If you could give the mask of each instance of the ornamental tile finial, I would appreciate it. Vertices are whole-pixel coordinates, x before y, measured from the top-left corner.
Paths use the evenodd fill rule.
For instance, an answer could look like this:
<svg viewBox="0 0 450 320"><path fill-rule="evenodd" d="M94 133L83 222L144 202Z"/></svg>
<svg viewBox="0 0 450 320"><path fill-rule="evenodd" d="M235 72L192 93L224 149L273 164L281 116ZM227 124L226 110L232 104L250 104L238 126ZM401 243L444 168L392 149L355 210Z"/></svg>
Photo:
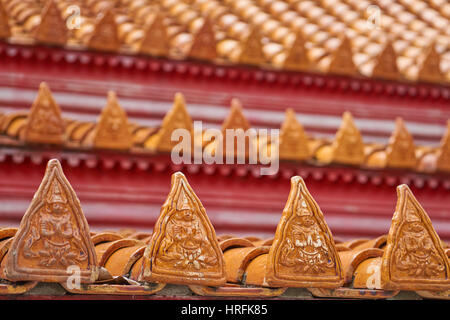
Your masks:
<svg viewBox="0 0 450 320"><path fill-rule="evenodd" d="M397 56L395 51L392 45L392 42L388 40L385 46L381 52L376 59L376 63L372 72L372 77L378 78L382 78L392 80L398 80L402 77L398 69L397 62Z"/></svg>
<svg viewBox="0 0 450 320"><path fill-rule="evenodd" d="M92 34L88 41L88 47L95 50L105 51L109 51L113 52L118 50L121 44L118 37L118 32L117 25L115 21L115 16L111 9L104 12L97 22L94 29Z"/></svg>
<svg viewBox="0 0 450 320"><path fill-rule="evenodd" d="M284 68L288 70L299 71L308 71L311 67L311 63L309 60L305 46L305 40L302 32L298 30L295 40L292 45L290 49L288 50L286 58L284 62Z"/></svg>
<svg viewBox="0 0 450 320"><path fill-rule="evenodd" d="M80 282L85 283L95 282L98 275L98 266L95 251L90 236L89 227L82 210L79 200L63 172L59 160L53 159L48 162L44 177L33 199L22 220L9 250L6 262L6 276L9 280L18 281L65 282L73 273L75 268L79 269Z"/></svg>
<svg viewBox="0 0 450 320"><path fill-rule="evenodd" d="M341 262L331 233L324 219L323 213L307 189L303 179L297 175L291 178L291 191L277 228L274 240L269 252L266 270L266 281L269 286L310 287L321 288L336 288L342 286L344 282L344 275Z"/></svg>
<svg viewBox="0 0 450 320"><path fill-rule="evenodd" d="M406 127L402 118L398 117L396 120L396 126L394 131L390 137L389 144L386 151L386 166L396 168L415 168L417 163L415 152L415 147L413 139L411 135L408 131Z"/></svg>
<svg viewBox="0 0 450 320"><path fill-rule="evenodd" d="M418 75L418 80L428 82L445 82L445 77L440 67L441 58L439 53L436 50L434 42L428 49L424 60L420 68Z"/></svg>
<svg viewBox="0 0 450 320"><path fill-rule="evenodd" d="M353 55L352 46L350 40L345 36L341 39L341 43L337 49L333 54L332 59L329 66L328 72L331 73L346 75L352 76L358 74L358 71L354 63L353 59Z"/></svg>
<svg viewBox="0 0 450 320"><path fill-rule="evenodd" d="M407 185L401 185L397 187L397 195L398 199L388 236L387 243L382 259L381 272L381 284L383 289L402 290L444 290L450 288L450 281L449 277L450 269L449 261L445 253L440 240L432 225L430 218L415 197Z"/></svg>
<svg viewBox="0 0 450 320"><path fill-rule="evenodd" d="M239 58L239 63L243 64L254 65L260 65L264 63L266 59L263 52L262 37L260 33L257 28L253 28L246 39L241 45L241 50Z"/></svg>
<svg viewBox="0 0 450 320"><path fill-rule="evenodd" d="M176 172L172 177L170 193L162 207L160 215L156 223L152 237L144 254L143 271L143 279L147 281L162 282L180 284L193 284L213 286L219 286L225 284L226 278L223 254L221 250L213 227L200 200L196 195L185 177L181 172Z"/></svg>

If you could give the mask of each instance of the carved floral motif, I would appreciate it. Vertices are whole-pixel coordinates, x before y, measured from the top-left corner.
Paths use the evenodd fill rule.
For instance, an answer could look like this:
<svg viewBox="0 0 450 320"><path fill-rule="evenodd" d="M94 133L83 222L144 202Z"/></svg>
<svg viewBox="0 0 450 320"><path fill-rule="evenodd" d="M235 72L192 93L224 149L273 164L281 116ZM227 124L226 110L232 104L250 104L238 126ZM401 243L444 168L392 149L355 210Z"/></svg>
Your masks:
<svg viewBox="0 0 450 320"><path fill-rule="evenodd" d="M441 244L440 240L434 229L428 216L414 196L409 188L405 185L402 185L397 188L398 200L388 237L387 244L383 257L382 264L382 271L381 275L383 288L392 289L417 290L428 290L450 288L449 270L449 263Z"/></svg>
<svg viewBox="0 0 450 320"><path fill-rule="evenodd" d="M103 148L124 150L128 149L132 146L133 140L125 110L118 104L117 98L114 92L110 91L108 94L108 101L106 106L102 111L101 115L96 128L94 139L94 146L98 148Z"/></svg>
<svg viewBox="0 0 450 320"><path fill-rule="evenodd" d="M169 54L170 46L170 40L168 36L166 27L164 23L165 15L161 12L157 12L155 18L147 28L145 36L142 41L139 48L140 53L152 55L157 56L166 56Z"/></svg>
<svg viewBox="0 0 450 320"><path fill-rule="evenodd" d="M89 38L88 43L89 48L97 50L110 51L117 51L121 45L119 40L118 35L117 25L115 21L115 17L112 11L108 10L97 22L95 28L91 37Z"/></svg>
<svg viewBox="0 0 450 320"><path fill-rule="evenodd" d="M172 186L168 197L161 209L161 213L156 224L154 233L144 255L144 278L149 281L165 281L169 283L216 285L225 283L225 273L223 255L220 249L212 226L200 201L193 191L182 173L178 172L172 176Z"/></svg>
<svg viewBox="0 0 450 320"><path fill-rule="evenodd" d="M21 222L19 229L14 239L8 254L6 270L7 278L11 280L35 280L51 282L58 282L63 281L72 274L67 270L71 266L76 266L80 268L80 278L82 282L92 282L97 277L97 262L96 257L89 233L89 228L80 206L79 201L63 173L58 160L50 160L43 180L30 206Z"/></svg>

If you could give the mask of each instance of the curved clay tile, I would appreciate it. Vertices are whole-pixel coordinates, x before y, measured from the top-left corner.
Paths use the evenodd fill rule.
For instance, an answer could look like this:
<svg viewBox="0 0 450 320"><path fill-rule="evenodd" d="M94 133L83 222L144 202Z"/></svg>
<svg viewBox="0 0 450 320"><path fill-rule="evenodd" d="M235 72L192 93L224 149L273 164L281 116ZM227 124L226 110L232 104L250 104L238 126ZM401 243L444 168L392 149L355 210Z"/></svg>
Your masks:
<svg viewBox="0 0 450 320"><path fill-rule="evenodd" d="M256 241L253 242L253 245L256 246L271 246L273 243L274 238L270 238L268 239Z"/></svg>
<svg viewBox="0 0 450 320"><path fill-rule="evenodd" d="M438 170L443 171L450 172L450 120L448 120L447 123L447 128L446 132L442 138L439 149L438 153L437 162L437 166Z"/></svg>
<svg viewBox="0 0 450 320"><path fill-rule="evenodd" d="M97 22L94 30L89 38L87 45L90 49L105 51L116 51L119 49L121 44L119 40L118 34L118 30L112 10L107 10L100 18Z"/></svg>
<svg viewBox="0 0 450 320"><path fill-rule="evenodd" d="M361 134L355 124L352 116L350 112L346 111L343 115L343 119L340 127L336 135L331 147L332 157L332 161L338 163L355 165L359 165L363 164L364 160L364 145Z"/></svg>
<svg viewBox="0 0 450 320"><path fill-rule="evenodd" d="M214 31L212 21L208 18L204 18L204 22L202 26L193 38L193 42L188 54L188 57L195 59L211 61L217 58L217 53L216 49L217 45Z"/></svg>
<svg viewBox="0 0 450 320"><path fill-rule="evenodd" d="M252 242L247 239L233 237L235 238L230 238L223 240L219 240L219 243L220 249L224 252L229 249L237 247L253 247L255 246Z"/></svg>
<svg viewBox="0 0 450 320"><path fill-rule="evenodd" d="M265 63L265 57L263 52L262 37L260 33L256 27L250 31L248 36L245 41L241 45L241 50L239 55L238 62L242 64L253 65L260 65Z"/></svg>
<svg viewBox="0 0 450 320"><path fill-rule="evenodd" d="M355 269L353 276L353 282L352 284L353 288L364 289L383 289L381 283L381 269L382 257L374 257L366 259L359 264Z"/></svg>
<svg viewBox="0 0 450 320"><path fill-rule="evenodd" d="M187 130L190 134L191 140L193 136L193 126L191 118L187 110L184 96L180 93L176 93L172 109L165 115L160 128L157 133L150 137L150 139L145 143L145 147L164 152L171 152L175 146L180 143L177 141L172 141L172 134L175 130L180 129Z"/></svg>
<svg viewBox="0 0 450 320"><path fill-rule="evenodd" d="M370 240L368 239L353 239L355 240L351 240L343 243L345 244L345 245L351 249L353 249L368 242Z"/></svg>
<svg viewBox="0 0 450 320"><path fill-rule="evenodd" d="M47 44L64 46L68 38L68 32L66 24L54 0L48 0L46 5L42 12L41 17L41 22L35 30L34 35L35 38L38 42Z"/></svg>
<svg viewBox="0 0 450 320"><path fill-rule="evenodd" d="M184 284L195 284L213 286L223 285L226 280L226 275L223 254L219 246L214 229L210 222L205 210L199 199L194 192L181 172L177 172L172 175L171 190L161 209L160 215L156 223L151 240L144 255L143 278L148 281Z"/></svg>
<svg viewBox="0 0 450 320"><path fill-rule="evenodd" d="M269 250L269 247L257 247L253 246L251 247L235 248L229 249L224 252L224 256L225 266L227 277L227 282L234 283L240 283L243 281L243 277L248 265L253 259L262 254L267 254Z"/></svg>
<svg viewBox="0 0 450 320"><path fill-rule="evenodd" d="M65 137L65 123L61 115L61 111L59 106L54 99L48 86L44 81L40 85L38 94L31 107L28 117L26 126L24 130L23 141L30 143L38 143L63 144Z"/></svg>
<svg viewBox="0 0 450 320"><path fill-rule="evenodd" d="M344 277L342 267L332 236L319 207L307 189L303 180L300 176L291 177L291 189L288 200L282 214L268 258L266 280L269 285L274 286L313 287L328 287L332 288L342 286Z"/></svg>
<svg viewBox="0 0 450 320"><path fill-rule="evenodd" d="M115 92L109 90L107 103L102 111L95 130L93 144L95 148L121 150L127 150L131 148L133 143L133 139L125 110L119 105Z"/></svg>
<svg viewBox="0 0 450 320"><path fill-rule="evenodd" d="M251 260L248 264L245 272L243 276L243 281L245 285L262 286L273 286L267 284L266 279L267 266L268 256L267 250L270 248L266 247L258 247L260 248L264 248L264 252L262 252Z"/></svg>
<svg viewBox="0 0 450 320"><path fill-rule="evenodd" d="M351 76L358 74L358 71L354 63L353 58L353 53L351 43L347 37L343 37L341 43L334 53L333 53L331 61L328 70L329 73L333 73Z"/></svg>
<svg viewBox="0 0 450 320"><path fill-rule="evenodd" d="M279 153L280 159L293 160L304 160L309 159L311 155L308 143L308 139L302 125L298 122L294 111L290 108L286 110L285 119L281 127L280 134L280 138Z"/></svg>
<svg viewBox="0 0 450 320"><path fill-rule="evenodd" d="M417 162L415 152L415 147L413 139L411 135L408 131L404 123L402 118L398 117L396 120L396 125L395 129L390 138L389 143L386 150L386 166L396 168L408 168L412 169L416 167Z"/></svg>
<svg viewBox="0 0 450 320"><path fill-rule="evenodd" d="M398 69L397 62L397 56L395 51L392 45L391 41L387 41L387 42L383 50L376 59L376 63L372 72L372 77L377 78L383 78L393 80L398 80L402 77Z"/></svg>
<svg viewBox="0 0 450 320"><path fill-rule="evenodd" d="M19 112L10 114L4 116L2 121L0 131L10 137L16 138L20 138L20 134L24 129L26 126L28 116L28 112Z"/></svg>
<svg viewBox="0 0 450 320"><path fill-rule="evenodd" d="M388 289L415 290L444 290L450 288L450 269L449 260L445 253L440 240L432 225L430 218L415 197L407 185L401 185L397 187L397 194L398 198L395 212L392 221L388 236L387 243L382 260L381 275L382 287Z"/></svg>
<svg viewBox="0 0 450 320"><path fill-rule="evenodd" d="M164 24L165 15L161 12L157 12L154 19L148 26L145 31L145 35L140 44L139 51L140 53L155 56L168 56L169 54L170 46L169 41L170 41L165 23Z"/></svg>
<svg viewBox="0 0 450 320"><path fill-rule="evenodd" d="M9 23L9 18L3 6L1 0L0 2L0 39L4 38L8 38L12 35L11 34Z"/></svg>
<svg viewBox="0 0 450 320"><path fill-rule="evenodd" d="M425 58L420 68L418 75L418 80L428 82L439 82L437 83L445 82L445 77L440 67L441 58L439 54L435 48L435 44L432 44L430 48L428 48Z"/></svg>
<svg viewBox="0 0 450 320"><path fill-rule="evenodd" d="M75 265L80 269L80 279L83 283L95 281L98 275L98 268L96 256L89 232L89 227L83 213L78 199L70 184L64 175L59 160L53 159L48 162L44 178L21 222L17 233L14 237L8 254L5 272L8 279L15 281L34 280L46 282L59 282L66 281L69 276L68 268Z"/></svg>
<svg viewBox="0 0 450 320"><path fill-rule="evenodd" d="M287 55L283 65L285 69L296 71L308 71L311 67L311 63L308 58L306 49L305 48L305 40L301 31L298 31L295 40L287 53Z"/></svg>

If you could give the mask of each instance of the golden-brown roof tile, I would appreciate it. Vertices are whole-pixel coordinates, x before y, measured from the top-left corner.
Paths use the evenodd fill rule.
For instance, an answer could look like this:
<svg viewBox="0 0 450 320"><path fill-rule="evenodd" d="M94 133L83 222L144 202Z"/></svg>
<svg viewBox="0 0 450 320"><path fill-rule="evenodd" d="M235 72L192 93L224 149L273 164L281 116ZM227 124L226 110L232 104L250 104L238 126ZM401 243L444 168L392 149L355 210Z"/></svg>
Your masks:
<svg viewBox="0 0 450 320"><path fill-rule="evenodd" d="M68 37L68 32L66 24L62 17L60 12L54 0L48 0L46 5L42 12L41 17L41 22L37 27L34 32L34 36L36 40L41 43L64 46L66 44Z"/></svg>
<svg viewBox="0 0 450 320"><path fill-rule="evenodd" d="M418 290L444 290L450 288L450 280L449 276L450 270L449 260L445 253L438 235L432 225L430 218L415 197L407 185L401 185L397 187L397 194L398 198L395 212L392 221L388 236L387 243L382 260L381 275L382 287L387 289Z"/></svg>
<svg viewBox="0 0 450 320"><path fill-rule="evenodd" d="M402 118L398 117L396 120L396 126L390 138L389 143L386 150L386 167L403 168L414 168L417 163L415 152L415 147L413 139L411 135L408 131L406 127Z"/></svg>
<svg viewBox="0 0 450 320"><path fill-rule="evenodd" d="M46 83L42 82L40 85L38 95L34 101L28 116L26 125L23 136L23 141L30 143L45 143L61 145L65 139L65 122L61 115L61 111L59 106L52 96L50 89Z"/></svg>
<svg viewBox="0 0 450 320"><path fill-rule="evenodd" d="M95 130L94 139L93 143L95 148L122 150L127 150L131 148L133 143L133 139L126 113L124 109L119 104L115 92L109 91L106 105L102 111Z"/></svg>
<svg viewBox="0 0 450 320"><path fill-rule="evenodd" d="M48 162L46 171L41 184L23 218L9 250L6 265L6 272L7 278L14 281L35 280L47 282L57 282L66 281L69 275L68 268L75 265L80 269L80 282L94 282L98 274L96 256L89 232L89 227L83 213L77 196L64 175L59 160L53 159Z"/></svg>
<svg viewBox="0 0 450 320"><path fill-rule="evenodd" d="M296 118L295 112L291 109L287 109L285 119L281 127L280 134L280 138L279 151L280 159L293 160L305 160L310 158L311 154L308 143L308 139L301 124L300 124Z"/></svg>
<svg viewBox="0 0 450 320"><path fill-rule="evenodd" d="M118 33L117 25L115 21L114 14L112 10L108 10L102 14L102 15L97 21L94 29L87 43L88 47L92 49L103 51L117 51L121 45L119 40Z"/></svg>
<svg viewBox="0 0 450 320"><path fill-rule="evenodd" d="M447 123L447 128L446 132L442 138L439 149L438 153L437 162L437 166L438 170L450 172L450 120L448 120Z"/></svg>
<svg viewBox="0 0 450 320"><path fill-rule="evenodd" d="M274 286L315 287L338 287L342 285L344 279L342 266L330 231L319 207L308 191L302 177L296 176L291 179L291 190L274 238L268 257L266 280L269 285Z"/></svg>
<svg viewBox="0 0 450 320"><path fill-rule="evenodd" d="M171 190L161 209L160 215L156 223L151 240L144 255L143 278L148 281L185 284L216 285L224 285L226 276L223 255L218 243L213 226L211 224L204 208L200 201L180 171L172 175Z"/></svg>

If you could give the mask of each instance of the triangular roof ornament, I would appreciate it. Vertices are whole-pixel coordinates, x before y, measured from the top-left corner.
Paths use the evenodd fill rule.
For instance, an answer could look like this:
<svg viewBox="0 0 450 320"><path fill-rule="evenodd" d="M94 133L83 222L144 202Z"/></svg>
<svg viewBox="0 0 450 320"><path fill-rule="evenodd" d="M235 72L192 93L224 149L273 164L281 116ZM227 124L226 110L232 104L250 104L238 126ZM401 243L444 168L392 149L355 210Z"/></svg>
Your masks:
<svg viewBox="0 0 450 320"><path fill-rule="evenodd" d="M255 26L250 32L248 36L241 44L241 51L239 57L239 63L243 64L254 65L260 65L264 63L266 59L264 55L262 41L262 37L258 29Z"/></svg>
<svg viewBox="0 0 450 320"><path fill-rule="evenodd" d="M364 145L361 133L355 124L351 113L346 110L343 115L341 126L337 132L332 145L332 161L335 162L345 164L359 165L363 164L364 160Z"/></svg>
<svg viewBox="0 0 450 320"><path fill-rule="evenodd" d="M59 9L54 0L47 0L47 3L42 12L41 17L41 22L37 27L34 33L34 37L38 42L48 44L64 46L68 38L68 29Z"/></svg>
<svg viewBox="0 0 450 320"><path fill-rule="evenodd" d="M440 65L441 59L440 54L436 51L435 42L427 49L425 58L422 63L422 64L418 73L418 80L422 81L431 82L440 82L445 81L445 77L441 69Z"/></svg>
<svg viewBox="0 0 450 320"><path fill-rule="evenodd" d="M396 120L396 126L390 138L388 146L386 150L386 167L405 168L415 168L417 162L415 152L415 147L413 139L411 135L408 131L406 127L402 118L398 117Z"/></svg>
<svg viewBox="0 0 450 320"><path fill-rule="evenodd" d="M302 126L296 118L295 111L289 107L286 111L285 119L281 127L280 134L280 140L279 151L280 159L293 160L304 160L310 158L311 154L308 143L308 138Z"/></svg>
<svg viewBox="0 0 450 320"><path fill-rule="evenodd" d="M226 281L225 269L223 255L218 243L214 229L199 198L195 194L184 175L179 171L172 175L170 192L161 209L160 215L156 223L151 240L144 254L143 271L143 280L180 284L195 284L213 286L223 285Z"/></svg>
<svg viewBox="0 0 450 320"><path fill-rule="evenodd" d="M353 56L352 46L350 41L348 37L345 36L341 38L341 42L339 46L333 54L330 63L328 70L329 73L333 73L338 74L347 75L351 76L356 75L359 73L357 68L354 63Z"/></svg>
<svg viewBox="0 0 450 320"><path fill-rule="evenodd" d="M178 141L172 141L171 137L174 130L180 129L184 129L189 131L193 140L193 127L192 120L187 110L186 105L185 99L182 93L175 93L174 103L172 109L168 111L163 120L161 126L152 142L155 148L160 151L167 152L171 152L174 146L178 144Z"/></svg>
<svg viewBox="0 0 450 320"><path fill-rule="evenodd" d="M242 104L240 100L236 98L231 99L231 104L230 111L227 117L222 124L222 132L223 130L224 134L226 129L242 129L245 131L249 129L251 127L249 122L246 118L243 112Z"/></svg>
<svg viewBox="0 0 450 320"><path fill-rule="evenodd" d="M284 62L284 68L289 70L298 71L308 71L311 67L311 63L307 55L307 51L305 47L305 40L302 32L298 31L295 39L290 49L288 50L286 58Z"/></svg>
<svg viewBox="0 0 450 320"><path fill-rule="evenodd" d="M386 45L376 59L376 63L372 72L372 77L381 78L392 80L399 80L401 77L397 64L397 55L394 49L390 40L387 40Z"/></svg>
<svg viewBox="0 0 450 320"><path fill-rule="evenodd" d="M268 285L273 286L338 288L344 283L344 276L341 262L331 233L324 219L323 213L307 189L303 179L295 175L291 180L291 190L280 221L277 228L274 240L269 252L266 270L266 281Z"/></svg>
<svg viewBox="0 0 450 320"><path fill-rule="evenodd" d="M130 129L126 112L119 104L115 92L109 90L107 104L103 109L99 118L95 131L93 143L95 148L100 148L122 150L126 150L132 147L133 139Z"/></svg>
<svg viewBox="0 0 450 320"><path fill-rule="evenodd" d="M8 279L14 281L64 282L73 275L74 270L79 269L80 282L89 283L96 281L98 274L98 264L93 244L91 240L88 224L82 211L80 203L75 193L63 172L59 160L53 159L48 162L44 177L34 197L21 222L8 253L5 271Z"/></svg>
<svg viewBox="0 0 450 320"><path fill-rule="evenodd" d="M447 123L447 129L443 137L442 137L438 153L437 162L437 166L438 170L442 171L446 171L449 172L450 170L450 120L448 120Z"/></svg>
<svg viewBox="0 0 450 320"><path fill-rule="evenodd" d="M195 35L188 55L190 58L202 60L208 60L210 61L216 59L217 55L216 47L217 45L212 21L207 17L205 17L203 25Z"/></svg>
<svg viewBox="0 0 450 320"><path fill-rule="evenodd" d="M398 199L388 236L387 243L382 260L381 273L381 280L382 288L386 289L401 290L438 290L450 288L450 268L449 261L445 253L440 240L432 225L430 218L415 197L407 185L401 185L397 187L397 195Z"/></svg>
<svg viewBox="0 0 450 320"><path fill-rule="evenodd" d="M108 9L105 13L104 11L97 21L94 29L91 36L88 41L88 47L95 50L110 51L117 51L121 44L118 35L117 25L115 21L115 16L112 9Z"/></svg>
<svg viewBox="0 0 450 320"><path fill-rule="evenodd" d="M169 54L170 46L170 40L167 32L167 28L164 22L166 16L162 11L158 10L155 15L154 19L148 26L145 31L145 35L140 45L139 52L143 54L146 54L154 56L166 56Z"/></svg>
<svg viewBox="0 0 450 320"><path fill-rule="evenodd" d="M31 143L63 144L65 139L65 123L62 117L60 108L54 99L48 86L45 82L41 82L38 94L31 107L28 117L25 129L23 133L23 141Z"/></svg>
<svg viewBox="0 0 450 320"><path fill-rule="evenodd" d="M11 32L10 28L9 23L8 24L9 19L8 15L1 1L0 2L0 38L8 38L11 36Z"/></svg>

